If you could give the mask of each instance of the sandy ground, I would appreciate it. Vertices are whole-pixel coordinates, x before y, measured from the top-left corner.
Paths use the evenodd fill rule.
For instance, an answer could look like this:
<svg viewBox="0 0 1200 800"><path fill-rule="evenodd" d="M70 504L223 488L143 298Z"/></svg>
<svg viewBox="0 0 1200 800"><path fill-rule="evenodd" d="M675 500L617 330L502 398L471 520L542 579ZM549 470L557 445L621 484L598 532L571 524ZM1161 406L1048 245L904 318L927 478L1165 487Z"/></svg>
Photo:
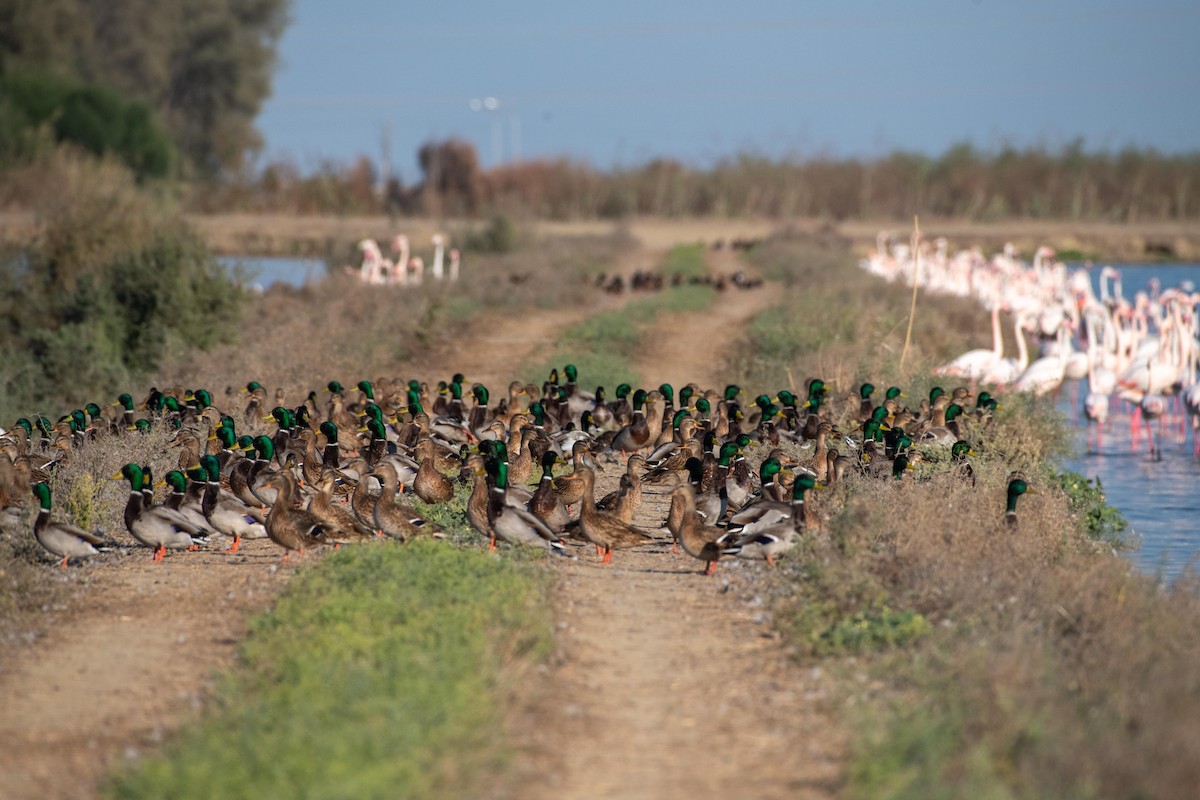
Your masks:
<svg viewBox="0 0 1200 800"><path fill-rule="evenodd" d="M698 575L699 564L661 544L617 553L611 566L600 566L591 548L574 547L577 558L556 561L558 652L534 709L520 716L514 736L524 754L517 767L526 796L556 798L831 797L841 784L842 737L823 701L822 677L791 662L774 637L752 577L758 565L733 564L714 577ZM268 542L250 542L241 555L212 552L176 554L156 565L144 549L86 566L92 584L40 641L0 660L0 796L9 800L93 797L110 769L152 746L202 704L216 673L231 666L249 615L266 609L293 569L281 564L279 550ZM650 381L721 383L716 371L736 341L736 326L770 302L769 288L750 292L730 291L702 315L664 315L652 327L657 344L637 369ZM499 388L566 320L547 314L493 322L493 338L447 349L446 360ZM636 521L646 528L658 528L666 514L666 497L648 497ZM606 467L600 489L614 487L620 468ZM726 269L726 256L714 255L713 269Z"/></svg>
<svg viewBox="0 0 1200 800"><path fill-rule="evenodd" d="M265 540L244 543L242 553L205 552L172 554L162 563L152 563L148 549L136 548L130 554L80 568L91 572L92 583L85 597L42 640L2 663L0 688L0 796L8 800L92 797L108 769L154 745L204 700L218 672L231 666L237 644L245 634L248 615L266 608L293 570L280 564L280 550Z"/></svg>
<svg viewBox="0 0 1200 800"><path fill-rule="evenodd" d="M987 252L998 251L1007 241L1029 255L1040 245L1093 252L1106 260L1137 261L1168 247L1180 261L1200 259L1200 229L1191 221L1149 221L1132 223L1014 219L987 222L953 219L921 218L921 228L926 238L947 237L955 247L983 246ZM230 214L222 215L194 215L190 218L218 254L319 256L368 236L387 243L398 233L407 233L417 249L430 250L428 239L437 231L457 233L485 224L477 221L410 218L392 220L384 216L298 216L279 214ZM911 220L858 220L838 221L803 218L784 220L715 219L635 219L618 222L599 220L531 223L531 230L540 235L606 235L622 227L648 248L665 249L680 243L727 241L760 238L784 227L810 235L834 235L848 240L860 254L872 247L880 230L893 232L906 241L911 232ZM36 226L28 212L0 212L0 241L20 241L29 236Z"/></svg>

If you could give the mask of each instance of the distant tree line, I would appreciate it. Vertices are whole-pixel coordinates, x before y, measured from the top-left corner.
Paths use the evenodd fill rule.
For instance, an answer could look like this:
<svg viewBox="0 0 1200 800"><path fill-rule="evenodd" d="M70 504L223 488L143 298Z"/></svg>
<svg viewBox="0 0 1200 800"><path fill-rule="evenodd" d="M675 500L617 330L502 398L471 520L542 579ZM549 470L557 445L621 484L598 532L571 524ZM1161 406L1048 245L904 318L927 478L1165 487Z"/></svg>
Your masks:
<svg viewBox="0 0 1200 800"><path fill-rule="evenodd" d="M526 161L483 171L471 143L451 139L423 144L418 155L422 180L407 187L384 177L366 156L346 166L330 162L306 174L290 162L271 163L254 175L229 183L199 203L211 207L315 213L400 213L473 216L501 213L556 219L651 216L810 217L837 219L909 219L913 213L974 219L1029 218L1127 221L1195 219L1200 215L1200 151L1175 156L1133 147L1114 152L1086 151L1081 139L1058 149L1005 147L990 153L962 143L935 157L904 151L872 159L823 157L778 159L746 154L723 159L710 168L697 168L663 157L635 167L604 171L571 159Z"/></svg>
<svg viewBox="0 0 1200 800"><path fill-rule="evenodd" d="M166 132L185 175L211 179L236 169L262 143L253 123L270 90L278 40L287 22L288 0L8 0L0 0L0 162L28 156L32 133L48 127L56 141L68 141L92 152L118 155L143 175L167 171L159 131Z"/></svg>

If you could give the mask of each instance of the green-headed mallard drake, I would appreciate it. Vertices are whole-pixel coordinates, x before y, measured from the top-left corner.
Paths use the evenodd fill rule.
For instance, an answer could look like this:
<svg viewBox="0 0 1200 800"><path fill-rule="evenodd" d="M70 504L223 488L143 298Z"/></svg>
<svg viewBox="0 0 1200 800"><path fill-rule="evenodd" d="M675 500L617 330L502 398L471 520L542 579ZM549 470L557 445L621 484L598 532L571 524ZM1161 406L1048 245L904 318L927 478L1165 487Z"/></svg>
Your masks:
<svg viewBox="0 0 1200 800"><path fill-rule="evenodd" d="M508 483L507 473L508 465L501 459L492 459L486 465L493 478L494 484L489 491L488 520L495 537L514 545L531 546L561 553L563 548L558 534L535 515L526 509L509 505L506 498Z"/></svg>
<svg viewBox="0 0 1200 800"><path fill-rule="evenodd" d="M792 547L796 538L807 530L815 530L819 525L811 503L806 501L806 492L822 486L808 473L799 473L793 483L792 498L788 519L767 527L741 533L736 543L740 549L737 555L743 559L764 560L774 568L774 559Z"/></svg>
<svg viewBox="0 0 1200 800"><path fill-rule="evenodd" d="M967 458L977 455L966 440L957 440L951 448L951 474L963 483L972 487L976 486L976 479L973 466Z"/></svg>
<svg viewBox="0 0 1200 800"><path fill-rule="evenodd" d="M452 480L437 468L436 445L431 439L425 438L416 445L415 454L420 465L413 479L413 490L422 501L430 504L445 503L454 496L454 485Z"/></svg>
<svg viewBox="0 0 1200 800"><path fill-rule="evenodd" d="M778 480L783 472L782 465L778 457L770 456L761 463L759 471L762 489L760 497L731 516L728 522L728 529L742 535L766 529L791 518L792 506L779 500Z"/></svg>
<svg viewBox="0 0 1200 800"><path fill-rule="evenodd" d="M154 549L153 561L162 561L168 549L192 550L198 548L199 543L208 541L205 535L209 532L177 512L162 506L146 506L143 495L144 481L144 470L136 464L128 463L112 478L116 480L127 479L131 487L124 513L124 522L129 533L139 542Z"/></svg>
<svg viewBox="0 0 1200 800"><path fill-rule="evenodd" d="M292 550L302 554L307 550L332 542L328 535L329 526L305 509L294 507L293 499L298 491L297 480L290 470L283 469L268 476L265 485L275 490L278 499L267 514L265 527L270 540L284 549L284 561L289 561Z"/></svg>
<svg viewBox="0 0 1200 800"><path fill-rule="evenodd" d="M45 482L39 482L32 487L33 494L39 501L40 507L33 524L32 532L40 545L51 554L62 559L60 566L65 569L70 558L83 558L99 553L96 547L104 545L105 541L101 536L67 523L51 521L51 490Z"/></svg>
<svg viewBox="0 0 1200 800"><path fill-rule="evenodd" d="M737 554L738 548L725 545L730 532L703 523L696 513L694 501L694 491L690 484L683 484L672 490L672 502L680 502L682 508L678 536L679 542L687 554L705 563L704 575L715 574L718 561L722 555Z"/></svg>
<svg viewBox="0 0 1200 800"><path fill-rule="evenodd" d="M158 485L168 486L168 493L162 505L167 508L177 511L186 517L199 527L208 527L209 523L201 510L200 501L203 488L203 483L197 488L193 483L189 494L189 480L185 473L179 470L169 470ZM202 481L207 481L207 473L200 466L193 468L197 477Z"/></svg>
<svg viewBox="0 0 1200 800"><path fill-rule="evenodd" d="M206 455L201 458L201 465L207 474L207 481L201 501L201 510L211 528L233 539L228 551L236 553L242 539L252 539L265 538L267 534L265 517L259 508L248 505L232 494L221 489L218 459L214 456Z"/></svg>
<svg viewBox="0 0 1200 800"><path fill-rule="evenodd" d="M580 529L586 539L596 545L603 553L602 563L611 563L613 550L631 548L653 542L653 537L621 521L615 517L597 510L594 495L595 474L590 468L584 467L580 473L583 484L583 504L580 517Z"/></svg>
<svg viewBox="0 0 1200 800"><path fill-rule="evenodd" d="M1005 522L1010 527L1018 526L1018 520L1016 508L1019 498L1023 495L1034 491L1025 479L1018 474L1014 474L1010 479L1007 486L1005 516Z"/></svg>

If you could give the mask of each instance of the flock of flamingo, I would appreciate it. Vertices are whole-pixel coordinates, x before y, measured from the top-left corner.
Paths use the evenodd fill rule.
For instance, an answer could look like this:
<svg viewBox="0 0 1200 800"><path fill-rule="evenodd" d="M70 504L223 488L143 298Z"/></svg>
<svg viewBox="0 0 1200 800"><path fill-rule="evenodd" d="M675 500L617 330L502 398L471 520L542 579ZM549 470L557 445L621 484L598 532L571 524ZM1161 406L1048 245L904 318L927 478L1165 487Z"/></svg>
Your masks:
<svg viewBox="0 0 1200 800"><path fill-rule="evenodd" d="M1152 458L1161 458L1161 446L1156 443L1149 423L1158 419L1160 439L1164 416L1178 423L1181 440L1184 435L1184 411L1193 428L1193 455L1200 454L1195 434L1200 422L1200 387L1196 379L1200 350L1198 308L1200 296L1190 285L1162 289L1156 280L1130 300L1123 295L1120 273L1110 267L1101 267L1098 297L1087 268L1069 270L1050 247L1038 248L1031 263L1022 262L1011 245L989 259L978 247L951 253L944 237L918 247L917 252L881 233L874 251L861 264L864 269L890 282L917 280L923 291L974 299L991 312L993 348L971 350L936 368L935 373L1007 390L1044 394L1057 393L1066 381L1088 379L1084 410L1089 424L1088 447L1094 426L1096 449L1115 403L1131 403L1131 439L1134 450L1144 432ZM1011 313L1018 357L1004 357L1000 312ZM1036 359L1031 358L1025 334L1033 335L1039 346Z"/></svg>
<svg viewBox="0 0 1200 800"><path fill-rule="evenodd" d="M356 274L362 282L374 285L421 285L424 279L425 265L423 259L417 255L410 258L410 245L407 235L399 234L392 240L391 249L396 256L394 260L385 258L379 245L374 239L366 238L359 242L358 247L363 253L363 260L357 272L351 268L343 268L350 274ZM448 270L445 263L445 238L440 234L435 234L432 238L434 253L431 271L433 280L459 280L460 252L456 247L449 250Z"/></svg>

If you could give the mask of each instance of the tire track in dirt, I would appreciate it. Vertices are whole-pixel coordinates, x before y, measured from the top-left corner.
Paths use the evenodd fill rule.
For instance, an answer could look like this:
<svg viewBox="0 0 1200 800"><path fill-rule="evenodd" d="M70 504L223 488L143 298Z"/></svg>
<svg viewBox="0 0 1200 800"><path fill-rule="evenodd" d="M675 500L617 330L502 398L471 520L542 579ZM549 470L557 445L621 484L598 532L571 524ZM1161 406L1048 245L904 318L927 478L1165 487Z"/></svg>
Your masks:
<svg viewBox="0 0 1200 800"><path fill-rule="evenodd" d="M819 671L801 669L786 654L770 626L754 578L761 565L724 561L716 577L700 576L700 563L683 554L672 556L668 539L654 545L617 553L611 566L600 566L591 546L575 548L576 559L553 562L561 574L555 598L559 649L541 709L525 748L529 797L551 799L615 798L668 800L729 797L778 798L828 798L838 795L842 782L843 737L824 701L826 691ZM719 370L739 338L738 327L773 302L772 286L755 291L729 290L708 311L665 315L650 327L652 343L635 365L644 385L695 380L703 386L724 386ZM650 531L665 520L670 496L650 487L634 523ZM615 489L621 469L614 465L603 469L597 493Z"/></svg>
<svg viewBox="0 0 1200 800"><path fill-rule="evenodd" d="M212 551L170 554L163 563L151 562L148 549L135 548L127 555L106 557L79 568L91 585L42 640L5 662L0 679L0 793L7 800L47 800L95 797L100 782L114 766L154 745L202 703L212 689L214 675L233 664L237 643L245 636L248 616L264 610L295 568L280 565L279 549L266 540L244 542L238 555Z"/></svg>

